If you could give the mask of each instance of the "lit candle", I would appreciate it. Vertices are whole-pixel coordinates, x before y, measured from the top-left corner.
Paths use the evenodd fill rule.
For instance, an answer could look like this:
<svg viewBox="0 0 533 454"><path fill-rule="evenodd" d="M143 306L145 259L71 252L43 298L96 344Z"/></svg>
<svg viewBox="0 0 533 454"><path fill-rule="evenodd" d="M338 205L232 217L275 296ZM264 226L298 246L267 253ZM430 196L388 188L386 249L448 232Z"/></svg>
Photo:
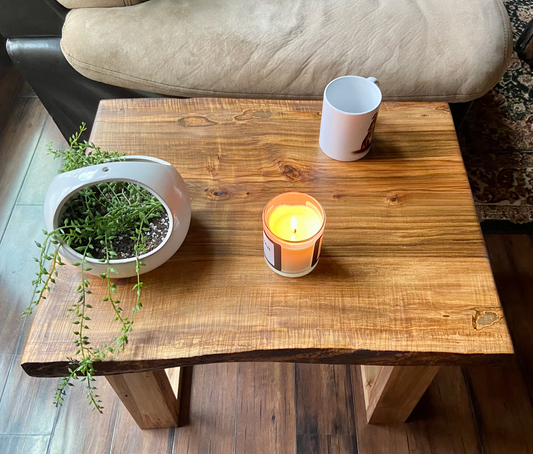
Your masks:
<svg viewBox="0 0 533 454"><path fill-rule="evenodd" d="M263 234L265 259L270 267L279 274L290 277L297 277L305 275L312 271L317 265L320 252L325 223L325 214L323 209L316 199L306 194L300 193L285 193L274 198L266 205L263 214Z"/></svg>

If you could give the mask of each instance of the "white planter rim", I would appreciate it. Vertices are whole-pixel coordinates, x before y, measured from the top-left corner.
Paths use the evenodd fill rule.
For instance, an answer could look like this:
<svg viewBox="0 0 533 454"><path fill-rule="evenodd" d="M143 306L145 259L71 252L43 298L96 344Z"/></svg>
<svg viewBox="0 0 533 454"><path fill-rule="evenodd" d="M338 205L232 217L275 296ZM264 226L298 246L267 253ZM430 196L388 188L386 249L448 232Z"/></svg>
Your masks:
<svg viewBox="0 0 533 454"><path fill-rule="evenodd" d="M185 182L173 165L163 160L146 156L127 156L117 161L85 167L57 175L51 183L46 194L44 206L45 225L49 232L59 228L59 222L64 211L65 204L76 194L83 189L96 184L114 181L136 184L156 197L164 208L168 216L168 229L161 243L151 251L141 254L138 258L146 263L146 267L142 267L140 273L146 273L156 268L165 262L179 249L187 234L191 218L191 207L190 198ZM89 257L85 257L86 262L92 265L88 273L95 275L104 273L108 268L107 263L116 268L118 274L114 277L131 277L136 275L135 264L136 256L128 258L116 258L108 261ZM62 241L60 245L60 253L67 263L81 262L84 256Z"/></svg>

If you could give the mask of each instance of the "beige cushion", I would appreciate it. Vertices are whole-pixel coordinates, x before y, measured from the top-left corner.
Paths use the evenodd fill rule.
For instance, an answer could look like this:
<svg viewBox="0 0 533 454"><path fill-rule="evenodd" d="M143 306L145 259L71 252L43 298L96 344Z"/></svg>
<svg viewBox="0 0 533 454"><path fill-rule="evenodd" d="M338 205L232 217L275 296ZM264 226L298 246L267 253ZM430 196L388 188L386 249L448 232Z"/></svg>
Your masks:
<svg viewBox="0 0 533 454"><path fill-rule="evenodd" d="M94 8L111 7L128 6L140 3L147 0L56 0L61 4L67 8L71 9L78 8Z"/></svg>
<svg viewBox="0 0 533 454"><path fill-rule="evenodd" d="M68 15L63 29L62 50L70 64L88 78L119 86L178 96L264 97L273 98L321 98L326 84L336 77L349 74L378 77L386 100L461 102L479 97L495 85L505 70L510 59L512 40L509 20L501 0L163 0L152 0L127 8L73 10Z"/></svg>

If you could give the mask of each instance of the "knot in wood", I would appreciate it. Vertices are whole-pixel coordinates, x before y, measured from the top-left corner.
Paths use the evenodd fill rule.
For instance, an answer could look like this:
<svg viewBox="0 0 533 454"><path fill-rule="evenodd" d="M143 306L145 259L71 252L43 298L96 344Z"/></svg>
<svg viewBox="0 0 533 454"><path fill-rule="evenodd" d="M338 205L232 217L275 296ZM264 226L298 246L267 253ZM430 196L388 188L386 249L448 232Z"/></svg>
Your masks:
<svg viewBox="0 0 533 454"><path fill-rule="evenodd" d="M292 181L299 180L301 179L300 172L299 170L291 165L287 164L286 163L283 167L282 171L285 177L290 180Z"/></svg>
<svg viewBox="0 0 533 454"><path fill-rule="evenodd" d="M211 189L209 188L205 190L207 193L208 198L212 199L213 200L226 200L230 198L229 192L225 189L221 188L215 189Z"/></svg>
<svg viewBox="0 0 533 454"><path fill-rule="evenodd" d="M268 118L272 116L272 112L270 111L256 111L252 113L254 117L264 118Z"/></svg>
<svg viewBox="0 0 533 454"><path fill-rule="evenodd" d="M388 196L387 199L390 205L391 204L397 204L399 203L398 196L395 194Z"/></svg>
<svg viewBox="0 0 533 454"><path fill-rule="evenodd" d="M216 166L211 163L207 163L205 166L206 169L208 173L212 175L216 175L217 174L217 170Z"/></svg>
<svg viewBox="0 0 533 454"><path fill-rule="evenodd" d="M264 111L260 110L256 111L249 109L243 112L243 113L239 115L234 117L235 120L240 121L246 121L255 118L268 118L272 116L272 112L270 111Z"/></svg>
<svg viewBox="0 0 533 454"><path fill-rule="evenodd" d="M489 327L497 323L503 319L503 313L498 309L489 311L479 310L475 310L475 314L472 318L472 324L475 330L479 330L484 328Z"/></svg>
<svg viewBox="0 0 533 454"><path fill-rule="evenodd" d="M178 120L178 124L183 127L210 127L216 125L217 123L204 116L190 116L188 117L183 117Z"/></svg>

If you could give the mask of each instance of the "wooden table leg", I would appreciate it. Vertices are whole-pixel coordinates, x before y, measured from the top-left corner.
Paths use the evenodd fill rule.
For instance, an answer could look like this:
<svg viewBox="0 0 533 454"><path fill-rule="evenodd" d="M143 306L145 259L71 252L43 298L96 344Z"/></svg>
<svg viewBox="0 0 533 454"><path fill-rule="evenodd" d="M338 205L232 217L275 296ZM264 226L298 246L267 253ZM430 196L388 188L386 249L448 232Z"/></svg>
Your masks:
<svg viewBox="0 0 533 454"><path fill-rule="evenodd" d="M140 428L147 429L169 428L178 426L179 401L181 390L181 368L160 370L145 372L106 376L106 378Z"/></svg>
<svg viewBox="0 0 533 454"><path fill-rule="evenodd" d="M364 390L365 404L368 423L377 424L393 424L405 422L439 370L439 366L359 366Z"/></svg>

